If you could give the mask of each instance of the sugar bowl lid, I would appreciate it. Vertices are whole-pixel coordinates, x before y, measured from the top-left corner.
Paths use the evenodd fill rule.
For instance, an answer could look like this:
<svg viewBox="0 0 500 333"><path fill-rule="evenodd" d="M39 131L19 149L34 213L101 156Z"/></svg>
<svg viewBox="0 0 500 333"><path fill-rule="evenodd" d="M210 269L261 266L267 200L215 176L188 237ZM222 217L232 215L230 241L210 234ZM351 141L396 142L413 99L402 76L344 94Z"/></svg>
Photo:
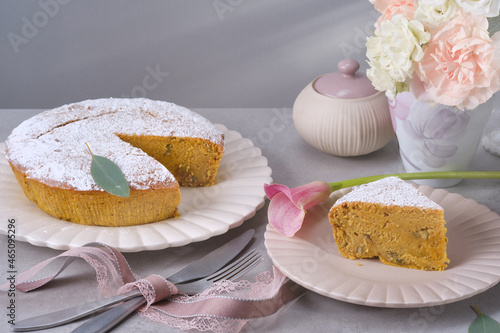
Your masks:
<svg viewBox="0 0 500 333"><path fill-rule="evenodd" d="M360 66L356 60L350 59L344 59L339 62L338 65L339 72L333 72L320 76L313 84L315 90L319 93L326 96L343 99L352 99L361 98L373 95L378 92L364 73L357 73Z"/></svg>

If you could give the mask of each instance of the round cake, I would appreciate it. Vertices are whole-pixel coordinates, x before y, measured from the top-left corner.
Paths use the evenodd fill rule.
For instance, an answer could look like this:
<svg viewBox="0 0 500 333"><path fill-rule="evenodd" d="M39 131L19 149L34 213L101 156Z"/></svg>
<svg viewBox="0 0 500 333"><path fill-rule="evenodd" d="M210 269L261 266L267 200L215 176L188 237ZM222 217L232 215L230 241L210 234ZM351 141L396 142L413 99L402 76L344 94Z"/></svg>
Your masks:
<svg viewBox="0 0 500 333"><path fill-rule="evenodd" d="M85 101L66 105L39 114L25 121L15 128L6 141L6 156L25 195L41 209L51 215L64 220L87 225L120 226L143 224L177 216L177 207L181 200L179 186L212 186L224 151L224 136L209 120L185 108L172 103L142 99L118 99L110 98ZM130 197L124 198L105 192L94 180L91 173L92 154L108 158L120 168L130 188Z"/></svg>

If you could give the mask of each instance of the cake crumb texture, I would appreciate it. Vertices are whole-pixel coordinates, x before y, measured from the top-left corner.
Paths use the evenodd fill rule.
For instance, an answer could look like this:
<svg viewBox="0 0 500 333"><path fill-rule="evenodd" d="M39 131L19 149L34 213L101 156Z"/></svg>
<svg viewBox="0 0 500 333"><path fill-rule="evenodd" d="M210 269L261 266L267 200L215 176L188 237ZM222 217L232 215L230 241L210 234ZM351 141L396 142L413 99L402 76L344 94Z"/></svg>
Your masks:
<svg viewBox="0 0 500 333"><path fill-rule="evenodd" d="M334 204L329 213L329 218L333 231L338 250L344 257L352 259L373 258L378 257L380 261L386 264L401 267L428 270L444 270L449 262L446 252L447 240L443 208L425 196L413 186L396 177L389 177L378 181L356 187L352 191L341 198Z"/></svg>

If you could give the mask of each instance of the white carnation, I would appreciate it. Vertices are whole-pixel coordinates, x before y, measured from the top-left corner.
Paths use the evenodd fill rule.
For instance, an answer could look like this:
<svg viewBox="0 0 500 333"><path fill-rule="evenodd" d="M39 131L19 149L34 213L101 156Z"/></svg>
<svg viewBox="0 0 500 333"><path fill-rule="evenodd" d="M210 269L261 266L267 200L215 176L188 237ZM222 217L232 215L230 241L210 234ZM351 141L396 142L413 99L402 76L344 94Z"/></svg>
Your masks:
<svg viewBox="0 0 500 333"><path fill-rule="evenodd" d="M420 5L431 6L429 5L439 6L444 4L449 0L419 0L418 3L419 7Z"/></svg>
<svg viewBox="0 0 500 333"><path fill-rule="evenodd" d="M380 91L385 91L388 97L393 98L397 93L407 89L406 80L412 77L414 69L414 61L418 61L422 59L424 53L421 46L429 41L431 35L423 29L424 27L421 22L414 20L409 20L402 15L396 15L389 21L384 21L380 24L380 28L374 36L367 38L367 56L370 67L367 71L367 75L376 89Z"/></svg>
<svg viewBox="0 0 500 333"><path fill-rule="evenodd" d="M419 4L415 12L415 19L420 21L424 23L427 27L436 27L440 24L444 22L450 21L457 14L458 7L455 0L425 0L423 1L419 1Z"/></svg>
<svg viewBox="0 0 500 333"><path fill-rule="evenodd" d="M457 4L461 7L467 12L474 14L480 15L484 15L487 17L494 17L500 15L500 0L455 0Z"/></svg>

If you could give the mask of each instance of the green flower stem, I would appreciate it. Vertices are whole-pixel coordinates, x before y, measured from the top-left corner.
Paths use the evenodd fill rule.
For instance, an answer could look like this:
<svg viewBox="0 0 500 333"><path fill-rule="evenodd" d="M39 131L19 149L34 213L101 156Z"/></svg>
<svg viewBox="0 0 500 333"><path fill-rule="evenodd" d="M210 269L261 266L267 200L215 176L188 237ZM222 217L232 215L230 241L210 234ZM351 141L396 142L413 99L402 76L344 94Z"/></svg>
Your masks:
<svg viewBox="0 0 500 333"><path fill-rule="evenodd" d="M336 182L328 183L333 191L345 188L364 184L388 177L395 176L405 180L428 179L463 179L467 178L476 179L500 179L500 172L492 171L445 171L443 172L429 172L407 173L391 174L372 176L358 178Z"/></svg>

